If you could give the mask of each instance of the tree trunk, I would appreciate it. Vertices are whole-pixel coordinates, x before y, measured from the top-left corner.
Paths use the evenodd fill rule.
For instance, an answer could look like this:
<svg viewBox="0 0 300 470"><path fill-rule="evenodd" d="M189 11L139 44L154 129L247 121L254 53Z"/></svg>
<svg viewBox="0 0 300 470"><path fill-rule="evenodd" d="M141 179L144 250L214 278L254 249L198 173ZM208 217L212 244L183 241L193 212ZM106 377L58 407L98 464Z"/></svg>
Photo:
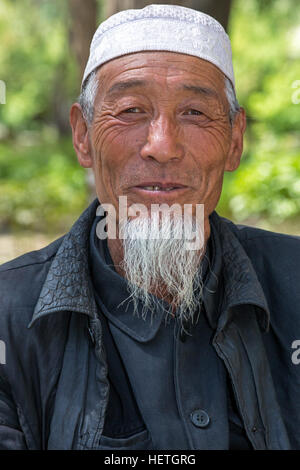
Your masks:
<svg viewBox="0 0 300 470"><path fill-rule="evenodd" d="M97 27L98 5L97 0L68 0L68 7L71 19L69 29L69 42L70 48L76 59L78 64L79 73L78 82L78 87L79 89L89 55L90 44ZM93 173L91 169L88 169L86 173L86 181L88 192L88 198L90 203L96 196Z"/></svg>
<svg viewBox="0 0 300 470"><path fill-rule="evenodd" d="M142 8L150 4L174 4L190 8L201 11L212 16L221 23L225 30L227 30L230 10L232 0L192 0L172 1L150 0L152 1L142 0L106 0L106 17L107 17L119 11L133 8Z"/></svg>
<svg viewBox="0 0 300 470"><path fill-rule="evenodd" d="M91 41L97 27L97 17L98 7L97 0L68 0L68 4L70 16L71 17L69 33L69 41L71 50L76 58L79 66L80 80L81 81L88 58L90 45Z"/></svg>

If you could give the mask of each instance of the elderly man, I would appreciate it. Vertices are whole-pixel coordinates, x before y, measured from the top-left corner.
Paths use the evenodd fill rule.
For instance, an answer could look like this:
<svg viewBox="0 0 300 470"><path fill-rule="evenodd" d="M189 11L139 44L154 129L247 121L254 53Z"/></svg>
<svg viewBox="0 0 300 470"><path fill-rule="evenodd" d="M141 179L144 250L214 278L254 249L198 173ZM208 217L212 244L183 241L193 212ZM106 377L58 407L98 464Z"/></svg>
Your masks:
<svg viewBox="0 0 300 470"><path fill-rule="evenodd" d="M73 105L70 114L74 147L81 166L94 169L97 197L66 235L40 251L29 253L2 266L0 273L1 288L0 337L5 347L5 358L0 367L0 447L6 449L237 449L300 449L300 367L296 347L300 338L299 239L248 227L238 227L214 212L221 193L224 171L234 171L240 163L245 127L245 113L236 100L229 39L219 23L207 15L179 6L152 5L143 9L120 12L100 25L93 39L79 102ZM177 207L173 214L150 210L163 204L165 208ZM187 243L193 233L203 242L192 248ZM115 221L115 230L107 228L110 221ZM126 217L120 215L121 202L125 209Z"/></svg>

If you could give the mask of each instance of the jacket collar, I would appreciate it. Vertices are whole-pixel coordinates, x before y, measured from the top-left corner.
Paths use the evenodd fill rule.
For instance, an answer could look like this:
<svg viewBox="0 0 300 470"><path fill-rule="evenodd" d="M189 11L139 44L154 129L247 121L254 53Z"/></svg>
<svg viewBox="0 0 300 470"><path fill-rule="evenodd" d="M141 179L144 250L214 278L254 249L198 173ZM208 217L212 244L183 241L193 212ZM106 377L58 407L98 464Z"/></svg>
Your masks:
<svg viewBox="0 0 300 470"><path fill-rule="evenodd" d="M89 236L99 202L97 197L82 214L65 236L50 267L28 327L29 328L39 319L49 314L61 311L79 312L87 315L91 318L97 318L97 307L94 297L94 292L90 274L88 259L89 255ZM221 251L222 255L215 258L212 263L215 272L223 272L222 276L209 276L209 280L205 287L204 304L209 313L211 326L216 327L220 311L219 305L222 305L222 311L228 310L237 305L251 304L257 307L258 319L263 330L268 329L270 315L263 291L250 260L238 239L232 232L226 222L215 211L210 217L211 225L214 235L214 243L219 245L214 247L212 251ZM223 278L223 302L216 304L216 289L221 288L220 283Z"/></svg>
<svg viewBox="0 0 300 470"><path fill-rule="evenodd" d="M214 286L210 287L212 291L217 288L219 282L222 284L223 297L220 309L226 314L219 318L218 328L221 329L226 323L230 314L234 313L234 307L245 305L250 305L254 306L260 326L263 331L268 331L269 328L270 316L269 308L261 285L251 262L238 238L234 232L238 235L237 227L228 220L219 216L215 211L210 215L211 228L215 236L213 237L214 243L220 244L222 256L220 261L216 260L217 263L222 263L222 276L217 278ZM207 302L211 302L209 292L206 294ZM215 318L215 326L217 322L217 318ZM217 247L214 251L218 251ZM239 309L235 311L243 311Z"/></svg>
<svg viewBox="0 0 300 470"><path fill-rule="evenodd" d="M88 255L89 252L88 247L89 233L99 202L96 198L73 225L71 229L65 236L59 248L51 265L34 310L32 318L28 326L30 328L39 319L49 314L61 311L69 311L82 313L87 315L92 318L97 317L97 309L93 293L93 288L89 274Z"/></svg>

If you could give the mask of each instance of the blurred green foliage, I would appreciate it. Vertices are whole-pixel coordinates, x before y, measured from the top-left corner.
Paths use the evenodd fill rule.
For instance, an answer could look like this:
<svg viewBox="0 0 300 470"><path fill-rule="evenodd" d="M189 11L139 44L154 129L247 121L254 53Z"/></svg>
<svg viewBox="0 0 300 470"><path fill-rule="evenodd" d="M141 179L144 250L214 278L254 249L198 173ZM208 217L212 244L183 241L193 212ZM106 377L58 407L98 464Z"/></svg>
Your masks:
<svg viewBox="0 0 300 470"><path fill-rule="evenodd" d="M50 232L65 231L88 204L88 192L86 182L86 171L79 166L66 125L70 104L76 99L79 89L78 69L69 49L67 2L56 0L2 0L0 4L0 79L6 83L7 90L6 105L0 105L0 231L24 228ZM276 223L300 218L300 104L293 104L292 98L297 92L295 82L300 79L300 15L299 0L235 0L232 8L229 33L232 40L238 99L246 110L248 121L244 153L240 168L235 172L225 174L223 193L218 208L219 213L239 221L252 220L256 222L262 219Z"/></svg>
<svg viewBox="0 0 300 470"><path fill-rule="evenodd" d="M43 231L49 233L62 232L72 223L87 205L88 199L85 177L85 170L79 166L72 144L68 122L68 114L71 103L75 100L78 93L79 81L77 65L69 50L68 39L68 19L67 2L43 0L23 0L19 2L8 0L3 0L0 4L0 78L7 84L6 105L0 105L0 231L6 231L19 228Z"/></svg>
<svg viewBox="0 0 300 470"><path fill-rule="evenodd" d="M53 104L58 102L57 92L64 94L64 100L70 102L74 97L77 75L76 65L68 50L68 34L65 20L67 16L66 2L48 1L23 0L19 2L8 0L2 0L0 4L0 36L1 40L0 61L1 79L7 83L7 94L6 105L1 107L1 122L15 135L24 129L40 129L44 124L53 121Z"/></svg>
<svg viewBox="0 0 300 470"><path fill-rule="evenodd" d="M69 138L62 138L57 142L53 142L44 137L39 144L21 148L18 143L9 146L0 144L1 191L0 204L0 209L2 230L20 227L47 233L63 232L67 226L71 225L84 207L86 186L81 167L74 162L72 144Z"/></svg>
<svg viewBox="0 0 300 470"><path fill-rule="evenodd" d="M268 219L273 225L300 217L300 105L292 102L299 101L300 93L300 77L300 10L298 1L290 0L276 0L265 2L257 0L236 1L232 10L230 27L238 98L241 105L245 108L248 119L248 127L245 138L245 148L240 167L236 172L225 175L223 192L218 208L219 212L229 216L238 221Z"/></svg>

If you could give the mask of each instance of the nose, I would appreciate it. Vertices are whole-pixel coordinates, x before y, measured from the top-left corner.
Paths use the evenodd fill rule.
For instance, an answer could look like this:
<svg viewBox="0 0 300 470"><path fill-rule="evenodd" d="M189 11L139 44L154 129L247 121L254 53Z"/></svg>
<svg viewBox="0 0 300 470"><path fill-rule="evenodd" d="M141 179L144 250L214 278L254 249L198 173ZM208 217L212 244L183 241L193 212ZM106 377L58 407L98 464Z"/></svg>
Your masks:
<svg viewBox="0 0 300 470"><path fill-rule="evenodd" d="M144 159L150 159L155 160L160 163L167 163L171 161L178 161L182 159L184 154L184 149L182 144L179 140L179 131L172 119L167 117L160 116L155 120L151 121L146 142L141 151L141 157Z"/></svg>

